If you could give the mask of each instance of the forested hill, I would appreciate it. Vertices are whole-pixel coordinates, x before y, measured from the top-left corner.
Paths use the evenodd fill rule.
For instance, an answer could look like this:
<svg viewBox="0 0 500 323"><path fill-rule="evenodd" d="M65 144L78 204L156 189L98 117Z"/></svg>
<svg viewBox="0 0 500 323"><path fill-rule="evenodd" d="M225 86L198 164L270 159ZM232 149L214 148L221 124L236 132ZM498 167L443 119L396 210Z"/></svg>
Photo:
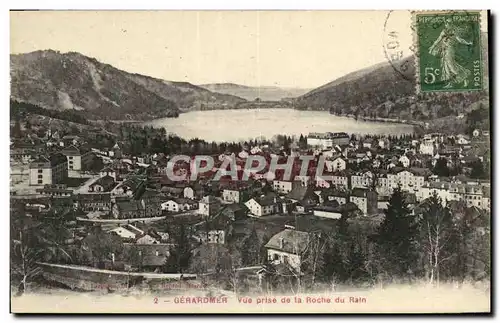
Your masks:
<svg viewBox="0 0 500 323"><path fill-rule="evenodd" d="M483 32L481 45L483 50L484 83L485 87L484 91L461 92L417 95L415 89L415 57L409 57L393 64L385 62L353 72L315 89L295 99L295 108L307 110L328 110L336 114L351 114L360 116L388 118L399 118L409 120L431 120L438 118L465 114L475 107L479 101L488 102L489 96L488 85L488 39L487 34ZM407 68L401 68L402 63Z"/></svg>
<svg viewBox="0 0 500 323"><path fill-rule="evenodd" d="M31 103L47 109L60 110L80 110L97 119L149 119L161 117L176 117L180 112L198 110L205 106L213 108L235 105L246 100L230 95L215 93L205 89L186 82L172 82L137 74L129 73L76 52L62 53L51 50L45 50L10 56L11 98L17 101Z"/></svg>
<svg viewBox="0 0 500 323"><path fill-rule="evenodd" d="M415 94L414 58L410 58L410 69L402 75L398 72L399 66L395 67L388 63L352 73L308 93L298 98L295 103L297 109L328 110L336 114L351 114L363 117L398 118L409 120L430 120L437 118L468 113L470 105L481 100L488 100L487 91L477 92L447 93L431 94Z"/></svg>

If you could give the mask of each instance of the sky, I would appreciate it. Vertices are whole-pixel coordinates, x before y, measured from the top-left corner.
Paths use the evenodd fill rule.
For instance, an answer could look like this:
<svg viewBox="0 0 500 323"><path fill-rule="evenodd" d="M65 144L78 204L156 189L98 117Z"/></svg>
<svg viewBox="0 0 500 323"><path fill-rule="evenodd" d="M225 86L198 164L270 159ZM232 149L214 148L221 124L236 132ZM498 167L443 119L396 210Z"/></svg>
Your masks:
<svg viewBox="0 0 500 323"><path fill-rule="evenodd" d="M392 13L386 24L387 11L45 11L37 12L10 12L11 40L11 53L15 54L47 49L58 50L62 52L76 51L126 71L174 81L184 81L196 84L228 82L252 86L269 86L315 88L353 71L385 61L384 50L385 36L384 25L398 31L398 41L401 48L410 48L412 41L411 28L411 14L407 11Z"/></svg>

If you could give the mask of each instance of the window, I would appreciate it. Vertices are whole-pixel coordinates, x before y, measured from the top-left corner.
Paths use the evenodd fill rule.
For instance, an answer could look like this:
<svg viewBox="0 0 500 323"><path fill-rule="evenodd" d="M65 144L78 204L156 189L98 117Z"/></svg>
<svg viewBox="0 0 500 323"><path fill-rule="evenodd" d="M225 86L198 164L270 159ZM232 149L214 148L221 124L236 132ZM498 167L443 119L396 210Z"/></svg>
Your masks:
<svg viewBox="0 0 500 323"><path fill-rule="evenodd" d="M40 178L38 181L38 184L42 184L43 182Z"/></svg>
<svg viewBox="0 0 500 323"><path fill-rule="evenodd" d="M42 179L43 177L43 175L38 175L38 179Z"/></svg>
<svg viewBox="0 0 500 323"><path fill-rule="evenodd" d="M42 169L38 169L38 173L43 173L43 170Z"/></svg>

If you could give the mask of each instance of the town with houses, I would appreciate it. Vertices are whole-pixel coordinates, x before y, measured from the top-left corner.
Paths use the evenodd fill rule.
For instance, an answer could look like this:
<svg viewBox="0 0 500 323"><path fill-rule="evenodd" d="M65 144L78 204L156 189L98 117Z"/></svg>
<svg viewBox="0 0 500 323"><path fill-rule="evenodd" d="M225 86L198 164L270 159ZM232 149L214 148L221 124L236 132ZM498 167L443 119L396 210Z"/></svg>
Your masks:
<svg viewBox="0 0 500 323"><path fill-rule="evenodd" d="M239 145L243 149L212 156L216 161L215 170L227 158L235 158L239 173L249 155L260 155L266 158L308 155L326 157L324 176L316 176L314 167L304 176L295 174L293 179L284 180L278 171L270 176L267 168L251 175L248 181L223 178L217 182L213 180L214 171L200 174L196 181L173 181L167 175L168 167L174 167L175 174L185 174L190 171L188 165L170 165L170 155L161 153L134 155L122 151L123 142L118 140L105 148L94 148L88 142L92 132L73 133L50 129L22 127L22 135L11 139L11 214L22 214L31 219L53 219L50 227L58 232L55 238L63 250L53 253L36 262L43 272L43 277L73 288L91 290L100 286L110 290L123 283L119 274L114 286L105 270L128 273L127 286L132 286L130 277L149 277L154 281L154 275L170 275L187 279L226 271L230 287L232 274L239 273L255 280L254 287L261 290L270 267L286 266L293 274L301 271L301 257L311 232L335 232L338 221L345 217L351 222L380 222L395 189L400 190L410 211L414 211L431 196L438 196L443 203L463 203L469 212L489 215L491 206L489 171L489 131L474 130L472 135L435 133L394 136L362 136L344 133L310 133L290 141L287 148L272 142ZM15 228L11 236L18 237Z"/></svg>

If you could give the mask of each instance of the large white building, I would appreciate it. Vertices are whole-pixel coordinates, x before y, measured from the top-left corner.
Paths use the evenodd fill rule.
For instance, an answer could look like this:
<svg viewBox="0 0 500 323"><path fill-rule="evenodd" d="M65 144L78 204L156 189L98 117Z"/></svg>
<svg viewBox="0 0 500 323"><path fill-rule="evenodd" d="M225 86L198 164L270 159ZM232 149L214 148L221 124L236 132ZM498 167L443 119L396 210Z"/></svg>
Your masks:
<svg viewBox="0 0 500 323"><path fill-rule="evenodd" d="M287 194L293 190L294 188L302 185L302 181L298 180L289 181L279 180L274 180L273 183L273 188L275 192L282 194Z"/></svg>
<svg viewBox="0 0 500 323"><path fill-rule="evenodd" d="M341 157L337 157L337 158L331 160L327 160L325 161L325 165L327 169L329 172L333 172L345 170L347 166L347 160Z"/></svg>
<svg viewBox="0 0 500 323"><path fill-rule="evenodd" d="M351 188L369 188L373 185L375 178L374 174L370 171L365 171L367 172L362 172L351 175Z"/></svg>
<svg viewBox="0 0 500 323"><path fill-rule="evenodd" d="M491 205L489 187L480 185L463 184L446 182L430 182L419 188L419 189L416 193L417 200L422 201L436 194L442 200L443 205L448 201L464 201L468 207L473 206L484 209L490 209Z"/></svg>
<svg viewBox="0 0 500 323"><path fill-rule="evenodd" d="M68 163L68 170L74 170L76 171L85 170L89 168L92 162L93 158L93 154L91 150L83 147L70 146L62 150L62 153L67 157Z"/></svg>
<svg viewBox="0 0 500 323"><path fill-rule="evenodd" d="M331 148L337 145L340 146L348 145L350 141L350 138L348 134L344 132L334 133L329 132L325 133L310 133L307 138L307 143L309 146L318 147L325 149Z"/></svg>
<svg viewBox="0 0 500 323"><path fill-rule="evenodd" d="M273 214L277 212L277 198L273 196L264 196L259 198L253 198L244 203L247 208L248 208L251 215L259 217Z"/></svg>
<svg viewBox="0 0 500 323"><path fill-rule="evenodd" d="M68 165L66 157L60 153L56 153L47 157L48 156L40 156L34 161L29 165L29 185L43 185L52 184L63 183L68 176Z"/></svg>
<svg viewBox="0 0 500 323"><path fill-rule="evenodd" d="M286 264L295 270L299 270L303 259L305 250L307 249L309 238L309 233L287 228L273 236L267 243L265 247L267 251L268 260L275 265L280 264Z"/></svg>
<svg viewBox="0 0 500 323"><path fill-rule="evenodd" d="M390 191L395 188L399 185L403 191L413 192L416 191L425 184L425 180L430 174L429 170L418 168L411 168L406 170L402 170L396 173L391 173L387 174L387 187Z"/></svg>
<svg viewBox="0 0 500 323"><path fill-rule="evenodd" d="M362 212L364 216L376 214L378 210L378 194L374 191L362 188L354 188L351 193L349 198L350 202L354 203Z"/></svg>
<svg viewBox="0 0 500 323"><path fill-rule="evenodd" d="M436 144L432 141L427 140L425 141L424 141L420 144L419 149L420 154L434 156L437 151Z"/></svg>

